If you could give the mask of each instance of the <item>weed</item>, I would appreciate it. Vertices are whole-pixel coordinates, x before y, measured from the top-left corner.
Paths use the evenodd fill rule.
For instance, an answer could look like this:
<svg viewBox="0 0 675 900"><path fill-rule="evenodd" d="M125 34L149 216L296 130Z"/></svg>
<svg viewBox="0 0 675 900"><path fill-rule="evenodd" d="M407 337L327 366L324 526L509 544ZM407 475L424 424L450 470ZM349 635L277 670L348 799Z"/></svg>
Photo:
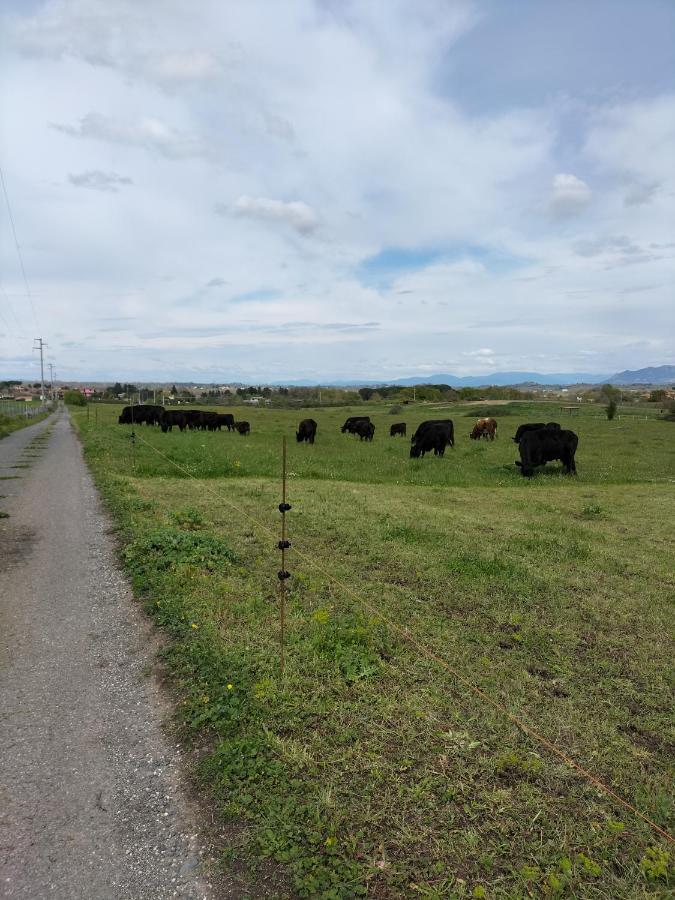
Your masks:
<svg viewBox="0 0 675 900"><path fill-rule="evenodd" d="M587 519L596 519L604 517L603 511L600 505L596 504L590 504L583 507L581 515Z"/></svg>
<svg viewBox="0 0 675 900"><path fill-rule="evenodd" d="M183 509L177 510L171 512L171 517L174 523L180 527L187 530L196 530L204 528L205 522L203 515L194 507L187 507Z"/></svg>

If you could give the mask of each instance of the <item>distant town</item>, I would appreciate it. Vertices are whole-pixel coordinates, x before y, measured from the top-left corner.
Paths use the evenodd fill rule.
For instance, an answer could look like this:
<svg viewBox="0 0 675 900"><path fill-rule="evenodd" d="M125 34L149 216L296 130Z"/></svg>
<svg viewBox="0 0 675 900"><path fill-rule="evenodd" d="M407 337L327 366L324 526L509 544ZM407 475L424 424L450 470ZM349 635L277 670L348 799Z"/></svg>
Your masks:
<svg viewBox="0 0 675 900"><path fill-rule="evenodd" d="M44 383L44 399L66 399L72 403L80 395L80 402L151 403L162 405L239 405L284 407L293 406L340 405L381 400L395 402L457 402L492 400L565 400L576 403L594 403L604 401L603 385L584 384L567 386L528 384L512 386L453 387L447 384L391 385L357 387L321 386L274 386L264 385L172 383L136 383L64 382ZM661 403L675 400L675 386L621 386L621 398L623 403ZM42 385L40 381L0 380L0 400L31 403L40 402L42 398Z"/></svg>

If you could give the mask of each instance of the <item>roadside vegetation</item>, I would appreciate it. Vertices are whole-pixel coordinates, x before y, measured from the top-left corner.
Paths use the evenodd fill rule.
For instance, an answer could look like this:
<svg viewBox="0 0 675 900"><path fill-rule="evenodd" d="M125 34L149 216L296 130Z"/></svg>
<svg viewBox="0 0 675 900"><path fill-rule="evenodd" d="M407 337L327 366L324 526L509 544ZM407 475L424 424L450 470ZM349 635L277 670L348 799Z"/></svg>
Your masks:
<svg viewBox="0 0 675 900"><path fill-rule="evenodd" d="M0 439L20 429L37 423L47 417L49 413L45 413L29 418L22 415L12 416L7 416L0 413Z"/></svg>
<svg viewBox="0 0 675 900"><path fill-rule="evenodd" d="M607 421L601 409L562 419L557 406L517 403L488 409L500 420L496 442L468 441L472 415L484 410L459 404L443 409L410 404L398 415L411 432L421 419L452 416L457 446L442 458L408 459L409 441L388 436L391 403L312 412L320 426L315 447L295 444L296 411L246 409L253 433L168 433L153 428L116 425L120 407L100 407L97 417L72 409L88 461L118 523L122 556L138 597L170 638L163 657L179 695L179 717L185 738L201 750L200 779L223 820L234 823L235 845L223 864L267 858L280 865L280 892L310 897L664 897L672 886L672 854L655 832L568 767L458 680L444 663L601 778L659 826L673 832L673 624L675 475L673 423L637 412ZM510 438L520 422L553 420L579 433L578 478L565 478L556 465L525 481L513 465L518 450ZM281 435L288 436L290 571L285 674L279 675L277 586ZM372 446L338 432L348 414L369 413L377 428Z"/></svg>

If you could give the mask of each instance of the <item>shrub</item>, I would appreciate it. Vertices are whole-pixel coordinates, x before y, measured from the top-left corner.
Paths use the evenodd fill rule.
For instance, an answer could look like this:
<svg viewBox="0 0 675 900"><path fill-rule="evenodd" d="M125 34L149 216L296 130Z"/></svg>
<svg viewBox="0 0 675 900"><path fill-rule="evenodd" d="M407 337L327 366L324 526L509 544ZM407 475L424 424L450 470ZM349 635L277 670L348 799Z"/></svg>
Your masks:
<svg viewBox="0 0 675 900"><path fill-rule="evenodd" d="M395 404L391 406L389 410L389 414L393 415L397 415L401 413L403 410L402 406L399 404Z"/></svg>
<svg viewBox="0 0 675 900"><path fill-rule="evenodd" d="M86 400L83 394L75 390L66 391L64 395L64 401L67 405L76 406L86 406Z"/></svg>
<svg viewBox="0 0 675 900"><path fill-rule="evenodd" d="M606 411L607 419L611 421L615 417L618 407L616 400L612 398L609 401L606 407Z"/></svg>

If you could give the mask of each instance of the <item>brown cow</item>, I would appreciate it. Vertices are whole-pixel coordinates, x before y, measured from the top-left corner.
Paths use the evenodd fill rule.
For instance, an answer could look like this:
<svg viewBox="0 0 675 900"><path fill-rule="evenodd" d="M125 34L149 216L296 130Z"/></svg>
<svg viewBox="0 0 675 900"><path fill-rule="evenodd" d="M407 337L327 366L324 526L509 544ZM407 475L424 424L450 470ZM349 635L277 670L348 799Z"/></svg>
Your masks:
<svg viewBox="0 0 675 900"><path fill-rule="evenodd" d="M497 437L497 423L495 419L490 417L485 417L478 419L470 435L471 439L476 440L481 438L488 439L492 441Z"/></svg>

